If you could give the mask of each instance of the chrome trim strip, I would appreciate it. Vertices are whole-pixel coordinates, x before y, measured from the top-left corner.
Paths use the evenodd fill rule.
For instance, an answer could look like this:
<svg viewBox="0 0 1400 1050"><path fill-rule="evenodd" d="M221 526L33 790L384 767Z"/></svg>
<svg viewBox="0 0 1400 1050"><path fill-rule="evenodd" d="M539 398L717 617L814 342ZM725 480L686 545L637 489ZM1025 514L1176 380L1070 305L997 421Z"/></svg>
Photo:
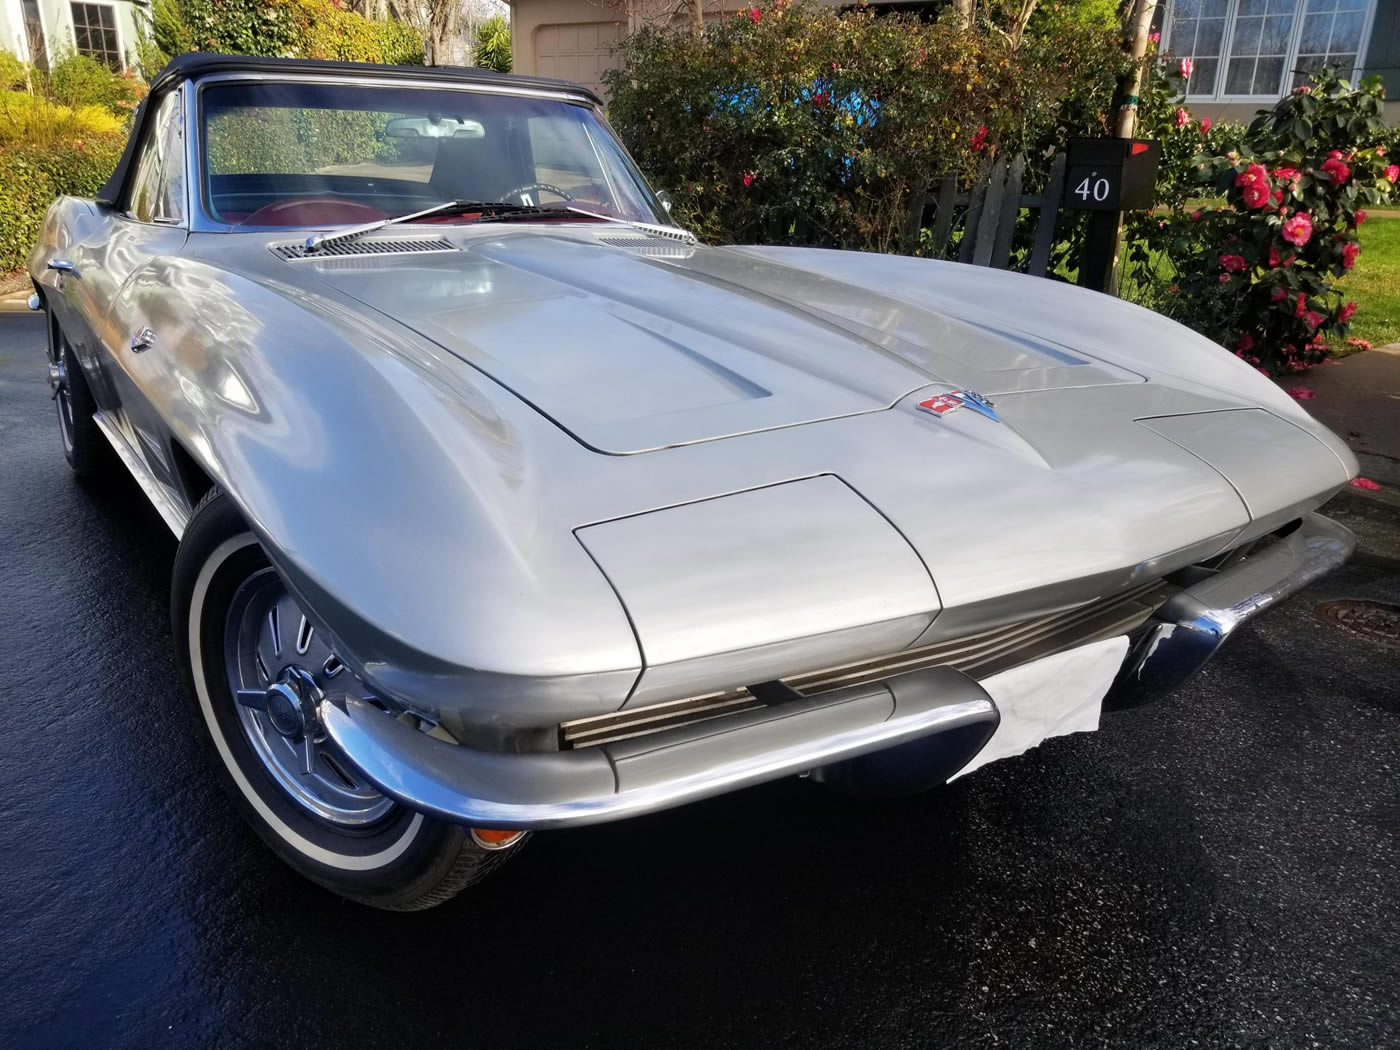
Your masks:
<svg viewBox="0 0 1400 1050"><path fill-rule="evenodd" d="M1239 628L1254 617L1344 563L1354 551L1356 539L1348 529L1316 513L1304 514L1301 527L1259 552L1174 595L1156 614L1156 622L1135 641L1123 668L1105 700L1105 709L1133 707L1171 691L1202 667Z"/></svg>
<svg viewBox="0 0 1400 1050"><path fill-rule="evenodd" d="M509 754L478 751L447 743L410 728L367 702L351 697L322 701L319 713L328 736L373 784L405 805L441 819L491 828L549 828L601 822L643 814L838 762L935 734L975 728L958 769L975 755L1000 721L995 704L978 683L951 669L934 669L897 677L889 681L736 716L734 726L707 723L661 734L641 747L611 745L551 753Z"/></svg>
<svg viewBox="0 0 1400 1050"><path fill-rule="evenodd" d="M166 493L139 458L108 416L100 410L93 414L93 419L123 464L178 540L181 536L188 522L187 514Z"/></svg>

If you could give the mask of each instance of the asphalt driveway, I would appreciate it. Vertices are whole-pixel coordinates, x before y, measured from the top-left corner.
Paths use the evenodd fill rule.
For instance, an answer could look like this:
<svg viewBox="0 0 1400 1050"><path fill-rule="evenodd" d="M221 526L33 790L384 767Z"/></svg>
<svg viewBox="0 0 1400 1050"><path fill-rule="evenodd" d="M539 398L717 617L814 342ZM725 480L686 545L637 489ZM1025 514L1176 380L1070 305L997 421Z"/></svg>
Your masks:
<svg viewBox="0 0 1400 1050"><path fill-rule="evenodd" d="M175 542L128 478L78 486L62 460L34 317L0 314L0 1046L29 1047L780 1047L1378 1047L1400 1041L1400 653L1323 624L1312 611L1325 598L1364 597L1400 603L1400 514L1350 494L1336 508L1367 546L1347 567L1255 624L1179 696L1107 719L1102 732L1052 742L918 800L857 805L807 782L788 781L622 824L540 836L494 880L443 908L416 915L378 914L330 896L284 869L241 822L209 776L170 657L166 586Z"/></svg>

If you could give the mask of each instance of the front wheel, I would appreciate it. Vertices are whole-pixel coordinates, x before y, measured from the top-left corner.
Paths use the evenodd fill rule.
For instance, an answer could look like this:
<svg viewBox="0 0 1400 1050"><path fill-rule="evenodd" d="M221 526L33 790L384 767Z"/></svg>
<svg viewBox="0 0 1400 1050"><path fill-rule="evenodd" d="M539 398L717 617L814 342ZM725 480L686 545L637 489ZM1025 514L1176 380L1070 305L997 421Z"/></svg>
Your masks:
<svg viewBox="0 0 1400 1050"><path fill-rule="evenodd" d="M316 715L316 702L330 693L369 694L311 625L228 497L215 488L198 505L182 538L175 560L172 596L173 626L179 663L191 681L203 734L212 748L219 777L250 824L281 858L306 877L347 898L388 910L418 910L444 902L513 856L527 836L479 833L414 812L376 791L324 735Z"/></svg>

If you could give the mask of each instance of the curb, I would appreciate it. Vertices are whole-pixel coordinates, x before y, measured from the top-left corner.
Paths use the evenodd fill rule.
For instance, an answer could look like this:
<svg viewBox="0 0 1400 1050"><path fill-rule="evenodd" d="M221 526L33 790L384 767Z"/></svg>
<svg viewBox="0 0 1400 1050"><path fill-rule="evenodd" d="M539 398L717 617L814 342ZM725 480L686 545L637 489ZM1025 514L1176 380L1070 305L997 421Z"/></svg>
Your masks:
<svg viewBox="0 0 1400 1050"><path fill-rule="evenodd" d="M0 295L0 313L30 313L27 302L29 292L20 292L6 295Z"/></svg>

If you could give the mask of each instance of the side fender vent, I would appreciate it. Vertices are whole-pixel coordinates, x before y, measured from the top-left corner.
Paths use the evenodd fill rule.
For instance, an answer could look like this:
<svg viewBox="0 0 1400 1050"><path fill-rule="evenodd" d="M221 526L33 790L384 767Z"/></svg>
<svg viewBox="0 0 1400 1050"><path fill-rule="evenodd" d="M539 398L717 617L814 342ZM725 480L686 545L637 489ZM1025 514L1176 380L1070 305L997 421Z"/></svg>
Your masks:
<svg viewBox="0 0 1400 1050"><path fill-rule="evenodd" d="M273 253L284 260L308 259L324 259L350 256L427 253L459 250L452 243L442 238L426 238L422 239L388 239L370 240L366 239L331 241L308 253L303 242L270 246Z"/></svg>

